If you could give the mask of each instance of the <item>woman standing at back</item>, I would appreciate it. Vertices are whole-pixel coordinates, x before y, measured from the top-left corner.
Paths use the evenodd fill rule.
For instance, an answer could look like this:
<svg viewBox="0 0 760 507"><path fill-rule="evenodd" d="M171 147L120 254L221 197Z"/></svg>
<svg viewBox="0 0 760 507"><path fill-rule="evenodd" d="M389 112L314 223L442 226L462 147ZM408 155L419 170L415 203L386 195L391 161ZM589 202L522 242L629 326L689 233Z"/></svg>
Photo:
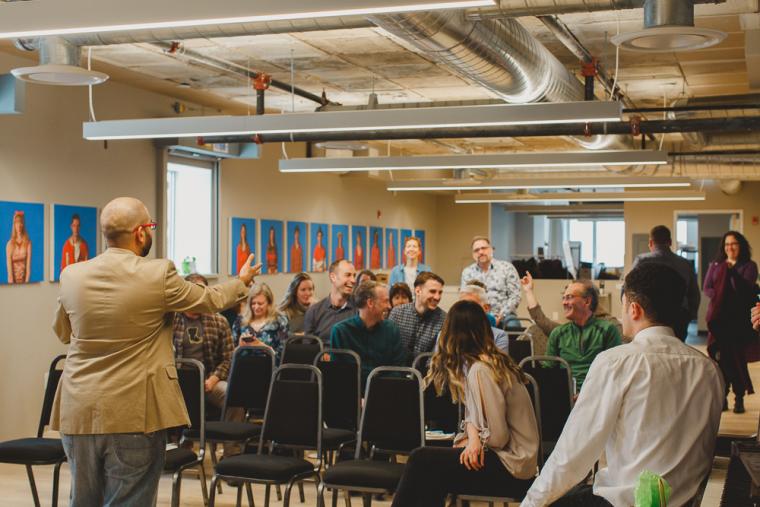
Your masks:
<svg viewBox="0 0 760 507"><path fill-rule="evenodd" d="M708 350L710 357L717 361L725 379L727 397L729 385L733 389L735 397L734 413L745 413L743 398L745 393L752 394L754 391L746 363L760 360L760 344L747 316L756 302L758 269L756 263L751 260L751 248L745 237L740 232L728 231L722 238L720 250L705 275L703 291L710 299L707 315L708 337ZM724 404L724 410L728 410L728 399Z"/></svg>
<svg viewBox="0 0 760 507"><path fill-rule="evenodd" d="M496 348L491 327L481 306L471 301L459 301L452 306L446 318L426 380L433 383L439 396L447 386L453 399L465 405L464 431L456 436L453 448L424 447L416 449L411 455L393 501L393 507L442 507L448 493L522 498L536 475L539 436L535 415L529 394L525 386L526 379L520 368L509 357Z"/></svg>

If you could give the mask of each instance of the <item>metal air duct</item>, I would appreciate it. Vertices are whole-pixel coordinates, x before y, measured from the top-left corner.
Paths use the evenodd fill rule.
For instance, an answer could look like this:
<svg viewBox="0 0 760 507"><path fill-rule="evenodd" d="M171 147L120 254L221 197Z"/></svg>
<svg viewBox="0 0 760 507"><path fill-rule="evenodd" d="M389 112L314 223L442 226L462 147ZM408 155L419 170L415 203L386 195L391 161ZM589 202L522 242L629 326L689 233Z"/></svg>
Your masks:
<svg viewBox="0 0 760 507"><path fill-rule="evenodd" d="M40 54L38 66L19 68L14 69L10 72L17 78L24 81L38 84L72 86L83 86L100 84L108 79L108 75L79 67L81 52L80 47L74 45L59 37L49 37L40 41L37 46Z"/></svg>

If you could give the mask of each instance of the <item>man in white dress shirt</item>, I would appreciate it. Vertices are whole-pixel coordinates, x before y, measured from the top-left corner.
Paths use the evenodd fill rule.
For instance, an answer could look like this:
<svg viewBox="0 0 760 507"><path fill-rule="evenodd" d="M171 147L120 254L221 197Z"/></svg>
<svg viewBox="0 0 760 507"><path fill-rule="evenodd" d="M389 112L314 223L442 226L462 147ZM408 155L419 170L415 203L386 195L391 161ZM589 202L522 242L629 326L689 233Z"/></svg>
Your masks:
<svg viewBox="0 0 760 507"><path fill-rule="evenodd" d="M685 286L679 275L667 266L652 263L639 266L626 276L623 297L622 321L625 336L634 336L633 342L600 353L592 364L578 399L553 452L520 507L540 507L546 505L596 507L601 506L628 507L634 505L634 489L640 472L649 470L661 476L671 485L673 493L667 505L682 506L695 494L701 481L710 470L724 396L724 382L716 365L706 356L681 342L673 333L672 326L677 320ZM580 483L601 455L606 452L607 466L598 471L593 486Z"/></svg>

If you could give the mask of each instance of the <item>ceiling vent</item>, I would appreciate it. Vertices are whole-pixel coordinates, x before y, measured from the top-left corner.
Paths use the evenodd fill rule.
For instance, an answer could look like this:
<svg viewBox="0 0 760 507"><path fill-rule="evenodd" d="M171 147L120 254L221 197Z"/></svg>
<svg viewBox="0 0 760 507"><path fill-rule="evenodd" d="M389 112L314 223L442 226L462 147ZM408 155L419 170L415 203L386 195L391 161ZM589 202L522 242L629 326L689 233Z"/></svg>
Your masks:
<svg viewBox="0 0 760 507"><path fill-rule="evenodd" d="M69 43L59 37L50 37L39 41L40 65L14 69L10 72L18 79L32 83L63 86L84 86L100 84L107 80L109 76L103 73L86 69L79 66L80 56L80 48Z"/></svg>
<svg viewBox="0 0 760 507"><path fill-rule="evenodd" d="M694 5L693 0L644 0L644 30L631 33L619 34L611 39L613 43L626 50L651 53L664 52L692 51L713 46L723 41L727 35L724 31L694 27Z"/></svg>

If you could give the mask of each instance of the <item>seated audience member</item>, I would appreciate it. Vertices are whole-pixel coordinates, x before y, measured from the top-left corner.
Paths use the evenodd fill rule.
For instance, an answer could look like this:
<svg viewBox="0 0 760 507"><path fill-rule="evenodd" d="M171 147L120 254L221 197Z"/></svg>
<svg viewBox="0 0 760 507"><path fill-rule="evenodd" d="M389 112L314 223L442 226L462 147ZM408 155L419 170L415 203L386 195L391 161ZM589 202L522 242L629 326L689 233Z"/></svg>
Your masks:
<svg viewBox="0 0 760 507"><path fill-rule="evenodd" d="M405 259L405 263L401 263L393 267L390 274L389 283L392 286L398 283L406 283L408 287L412 287L417 276L423 272L431 271L429 266L419 262L419 260L422 250L420 239L412 236L407 238L404 244L403 253Z"/></svg>
<svg viewBox="0 0 760 507"><path fill-rule="evenodd" d="M248 345L265 345L273 349L278 363L280 358L283 346L288 337L288 321L286 317L276 311L273 295L268 285L263 283L256 283L251 288L242 314L233 327L233 333L237 346Z"/></svg>
<svg viewBox="0 0 760 507"><path fill-rule="evenodd" d="M481 306L488 317L488 309L487 296L485 290L480 286L473 284L469 284L459 289L459 301L467 300L475 302ZM489 319L489 323L492 329L496 346L500 350L505 353L508 353L508 349L509 341L507 332L496 327L494 322Z"/></svg>
<svg viewBox="0 0 760 507"><path fill-rule="evenodd" d="M494 259L494 249L489 238L482 236L475 236L471 243L472 256L475 262L463 269L461 276L461 287L476 280L484 284L491 308L496 318L498 327L519 327L519 323L516 319L516 310L519 305L521 298L518 272L511 263L507 261Z"/></svg>
<svg viewBox="0 0 760 507"><path fill-rule="evenodd" d="M392 285L389 295L391 303L391 308L404 304L411 302L413 298L411 290L407 284L403 282L400 282Z"/></svg>
<svg viewBox="0 0 760 507"><path fill-rule="evenodd" d="M481 305L470 301L459 301L451 307L442 330L439 349L434 353L425 382L433 384L439 395L448 387L454 400L465 405L464 430L455 437L453 448L421 447L412 452L393 500L393 507L442 507L448 494L466 494L513 497L523 497L536 473L539 442L539 434L530 396L525 386L526 378L518 366L495 346L491 329Z"/></svg>
<svg viewBox="0 0 760 507"><path fill-rule="evenodd" d="M391 311L389 318L398 326L401 334L402 342L407 353L407 364L411 364L415 357L421 353L432 351L446 315L445 311L438 307L443 291L444 282L441 277L429 271L420 273L414 281L415 301L394 307Z"/></svg>
<svg viewBox="0 0 760 507"><path fill-rule="evenodd" d="M530 272L526 272L526 276L521 279L521 284L526 297L527 306L531 319L536 323L525 332L532 337L533 341L534 354L539 355L543 355L546 353L548 337L551 332L562 324L548 318L543 311L534 293L534 283ZM622 326L619 320L614 317L602 306L597 304L594 314L595 319L609 322L616 327L620 336L623 341L628 341L622 332Z"/></svg>
<svg viewBox="0 0 760 507"><path fill-rule="evenodd" d="M639 474L646 469L662 476L673 489L667 505L684 506L696 492L701 481L711 469L724 396L724 383L717 365L703 354L681 342L672 329L678 322L685 286L678 273L661 264L645 263L626 275L622 304L624 333L634 337L631 343L600 353L591 366L580 394L554 450L520 507L634 506L634 491ZM597 462L604 451L607 465L596 473L593 486L578 485Z"/></svg>
<svg viewBox="0 0 760 507"><path fill-rule="evenodd" d="M687 337L689 323L697 318L701 295L696 273L692 262L671 251L672 243L671 231L665 225L657 225L650 230L648 246L650 251L637 256L633 262L632 269L636 268L639 264L651 262L663 264L675 270L683 279L687 289L681 308L680 319L674 331L679 338L685 341Z"/></svg>
<svg viewBox="0 0 760 507"><path fill-rule="evenodd" d="M226 319L218 313L177 312L174 316L173 325L173 340L176 359L196 359L203 364L206 372L205 389L207 399L216 407L222 408L224 404L231 358L234 347L230 327ZM206 278L199 274L186 275L185 280L202 285L209 286Z"/></svg>
<svg viewBox="0 0 760 507"><path fill-rule="evenodd" d="M341 258L329 265L328 274L331 285L330 292L327 297L318 302L311 305L305 314L304 325L304 330L306 334L319 336L325 344L329 344L329 340L332 328L337 323L352 317L357 313L351 297L355 284L356 275L353 264Z"/></svg>
<svg viewBox="0 0 760 507"><path fill-rule="evenodd" d="M355 291L361 283L368 280L377 281L377 275L372 271L367 269L363 269L356 274L356 277L354 289Z"/></svg>
<svg viewBox="0 0 760 507"><path fill-rule="evenodd" d="M361 360L361 380L363 387L369 374L377 366L404 366L406 359L406 353L403 347L398 327L391 320L386 320L387 314L390 309L390 300L387 286L372 280L366 280L354 292L354 301L358 309L358 315L354 316L335 325L332 329L330 342L331 348L348 349L357 353Z"/></svg>
<svg viewBox="0 0 760 507"><path fill-rule="evenodd" d="M279 311L288 318L288 329L290 333L303 333L305 313L312 302L314 294L314 282L307 273L302 272L296 274L288 287L284 298L279 307Z"/></svg>
<svg viewBox="0 0 760 507"><path fill-rule="evenodd" d="M496 317L490 312L491 306L490 308L490 303L486 302L486 306L484 306L484 310L486 311L486 315L492 327L496 327L497 323ZM473 286L481 288L485 292L487 298L487 289L486 285L482 282L478 280L470 280L465 283L469 286Z"/></svg>
<svg viewBox="0 0 760 507"><path fill-rule="evenodd" d="M596 356L601 352L621 344L621 337L619 331L612 323L595 318L594 313L598 305L598 292L590 281L573 281L566 289L562 299L565 318L570 321L555 328L549 336L547 347L547 355L558 356L566 360L570 365L578 390L580 390L590 366Z"/></svg>

